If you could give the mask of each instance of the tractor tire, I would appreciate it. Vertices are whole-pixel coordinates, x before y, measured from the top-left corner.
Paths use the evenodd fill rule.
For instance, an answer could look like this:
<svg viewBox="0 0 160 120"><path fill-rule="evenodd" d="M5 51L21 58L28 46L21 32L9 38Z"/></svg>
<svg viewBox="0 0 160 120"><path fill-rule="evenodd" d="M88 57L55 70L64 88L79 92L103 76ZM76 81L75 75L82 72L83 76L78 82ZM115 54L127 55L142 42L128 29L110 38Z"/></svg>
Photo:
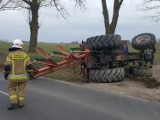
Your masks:
<svg viewBox="0 0 160 120"><path fill-rule="evenodd" d="M141 50L153 48L154 44L155 46L156 40L155 35L151 33L144 33L140 34L136 36L133 38L131 43L133 48L137 50Z"/></svg>
<svg viewBox="0 0 160 120"><path fill-rule="evenodd" d="M91 50L99 50L104 48L108 48L110 49L114 48L118 48L122 46L121 41L121 36L116 34L108 34L106 35L96 36L88 38L86 41L87 47Z"/></svg>
<svg viewBox="0 0 160 120"><path fill-rule="evenodd" d="M133 75L137 77L151 77L152 75L152 70L150 68L146 69L134 68Z"/></svg>
<svg viewBox="0 0 160 120"><path fill-rule="evenodd" d="M104 83L118 82L123 80L125 75L125 73L124 68L120 67L119 68L107 69L90 69L89 72L89 80L93 82Z"/></svg>

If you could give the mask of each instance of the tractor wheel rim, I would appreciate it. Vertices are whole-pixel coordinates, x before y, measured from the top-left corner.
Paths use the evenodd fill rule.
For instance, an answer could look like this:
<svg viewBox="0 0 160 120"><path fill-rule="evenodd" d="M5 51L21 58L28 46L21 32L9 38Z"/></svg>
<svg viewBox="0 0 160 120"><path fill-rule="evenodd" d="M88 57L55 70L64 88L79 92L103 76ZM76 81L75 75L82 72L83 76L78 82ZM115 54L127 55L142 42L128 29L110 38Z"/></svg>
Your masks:
<svg viewBox="0 0 160 120"><path fill-rule="evenodd" d="M149 42L151 38L149 37L151 36L145 35L138 37L136 40L137 43L143 43L141 44Z"/></svg>

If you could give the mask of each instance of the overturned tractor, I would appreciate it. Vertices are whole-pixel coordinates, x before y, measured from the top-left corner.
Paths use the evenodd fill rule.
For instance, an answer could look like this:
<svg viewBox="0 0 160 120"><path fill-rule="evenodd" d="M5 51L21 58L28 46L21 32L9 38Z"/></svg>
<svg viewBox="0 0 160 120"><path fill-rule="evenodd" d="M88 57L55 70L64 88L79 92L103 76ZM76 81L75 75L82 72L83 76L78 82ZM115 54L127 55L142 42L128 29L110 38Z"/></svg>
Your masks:
<svg viewBox="0 0 160 120"><path fill-rule="evenodd" d="M125 73L131 74L138 77L151 77L152 73L151 68L153 64L154 54L156 51L155 47L156 41L156 39L154 35L150 33L143 33L134 37L131 42L132 46L135 50L138 50L135 52L129 52L128 49L128 41L121 41L121 39L120 35L115 34L111 34L92 37L88 38L86 41L82 41L80 48L71 48L70 53L65 50L62 46L58 45L57 46L58 53L57 51L53 51L53 54L47 54L43 49L39 48L36 49L37 53L43 58L40 59L34 59L37 61L33 62L33 66L38 66L34 68L33 78L36 78L55 71L69 67L71 67L79 65L81 66L81 72L83 75L83 81L101 82L101 83L122 81L125 77ZM56 62L51 59L52 56L59 58L63 58L65 59L59 62Z"/></svg>

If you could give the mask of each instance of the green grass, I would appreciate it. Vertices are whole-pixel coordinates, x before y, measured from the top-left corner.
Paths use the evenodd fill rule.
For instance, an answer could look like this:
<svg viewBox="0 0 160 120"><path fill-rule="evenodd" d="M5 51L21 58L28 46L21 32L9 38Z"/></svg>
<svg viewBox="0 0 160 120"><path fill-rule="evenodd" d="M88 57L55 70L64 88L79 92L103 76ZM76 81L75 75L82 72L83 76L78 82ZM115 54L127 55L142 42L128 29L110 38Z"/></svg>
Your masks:
<svg viewBox="0 0 160 120"><path fill-rule="evenodd" d="M155 65L160 64L160 44L156 44L156 52L154 58L154 63ZM135 52L138 51L134 49L130 43L129 48L129 52Z"/></svg>
<svg viewBox="0 0 160 120"><path fill-rule="evenodd" d="M57 51L56 46L57 45L59 44L52 43L45 43L39 42L41 43L38 43L37 47L39 47L43 49L45 49L43 50L50 54L54 51ZM8 42L0 42L0 52L3 53L8 53L8 47L9 49L12 45L12 43ZM79 47L79 45L77 44L60 44L62 46L69 52L70 48ZM28 42L24 42L23 50L26 52L27 52L29 47L29 43ZM30 55L32 60L35 58L33 57L41 57L39 55L35 53L31 53Z"/></svg>
<svg viewBox="0 0 160 120"><path fill-rule="evenodd" d="M70 81L74 82L81 81L82 81L83 77L84 76L80 75L80 69L77 65L77 67L64 69L51 73L53 74L49 74L45 75L46 78L50 78L59 80Z"/></svg>
<svg viewBox="0 0 160 120"><path fill-rule="evenodd" d="M56 45L58 45L58 44L52 43L38 43L38 47L40 47L44 49L44 50L48 52L52 52L54 50L55 52L56 50L57 52ZM62 45L68 52L70 48L75 47L79 47L79 45L77 44L60 44L61 45Z"/></svg>
<svg viewBox="0 0 160 120"><path fill-rule="evenodd" d="M39 42L37 46L42 48L46 51L48 52L52 52L53 50L57 50L56 47L57 44L58 46L58 43L44 43L40 42L40 44ZM0 42L0 51L8 52L7 51L9 47L10 48L12 45L12 43L8 42ZM75 47L79 47L79 45L77 44L59 44L62 45L68 52L70 48ZM29 43L25 42L24 43L23 50L26 51L28 51Z"/></svg>

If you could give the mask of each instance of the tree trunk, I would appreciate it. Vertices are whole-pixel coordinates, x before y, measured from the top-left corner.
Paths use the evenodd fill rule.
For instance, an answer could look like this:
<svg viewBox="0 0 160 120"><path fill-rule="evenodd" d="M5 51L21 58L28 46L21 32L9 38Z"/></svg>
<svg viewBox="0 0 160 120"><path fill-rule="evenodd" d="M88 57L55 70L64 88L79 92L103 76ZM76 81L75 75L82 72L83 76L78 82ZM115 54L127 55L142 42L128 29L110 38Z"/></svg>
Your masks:
<svg viewBox="0 0 160 120"><path fill-rule="evenodd" d="M120 5L119 0L115 0L114 3L113 16L111 24L110 23L111 29L111 31L114 35L115 31L117 24L119 16Z"/></svg>
<svg viewBox="0 0 160 120"><path fill-rule="evenodd" d="M106 0L102 0L102 5L103 13L102 11L104 19L105 31L106 34L110 32L108 31L110 27L109 18L108 8L107 7Z"/></svg>
<svg viewBox="0 0 160 120"><path fill-rule="evenodd" d="M38 19L38 15L39 7L37 3L36 4L37 0L35 0L35 4L34 1L31 6L31 10L32 16L30 23L30 39L29 50L28 51L32 53L35 52L35 48L37 47L38 31L39 27Z"/></svg>
<svg viewBox="0 0 160 120"><path fill-rule="evenodd" d="M109 20L109 15L107 5L106 0L102 0L102 5L103 13L105 28L105 34L114 34L115 32L115 31L117 24L119 16L119 12L121 4L122 4L123 0L114 0L113 16L112 19L111 24Z"/></svg>

